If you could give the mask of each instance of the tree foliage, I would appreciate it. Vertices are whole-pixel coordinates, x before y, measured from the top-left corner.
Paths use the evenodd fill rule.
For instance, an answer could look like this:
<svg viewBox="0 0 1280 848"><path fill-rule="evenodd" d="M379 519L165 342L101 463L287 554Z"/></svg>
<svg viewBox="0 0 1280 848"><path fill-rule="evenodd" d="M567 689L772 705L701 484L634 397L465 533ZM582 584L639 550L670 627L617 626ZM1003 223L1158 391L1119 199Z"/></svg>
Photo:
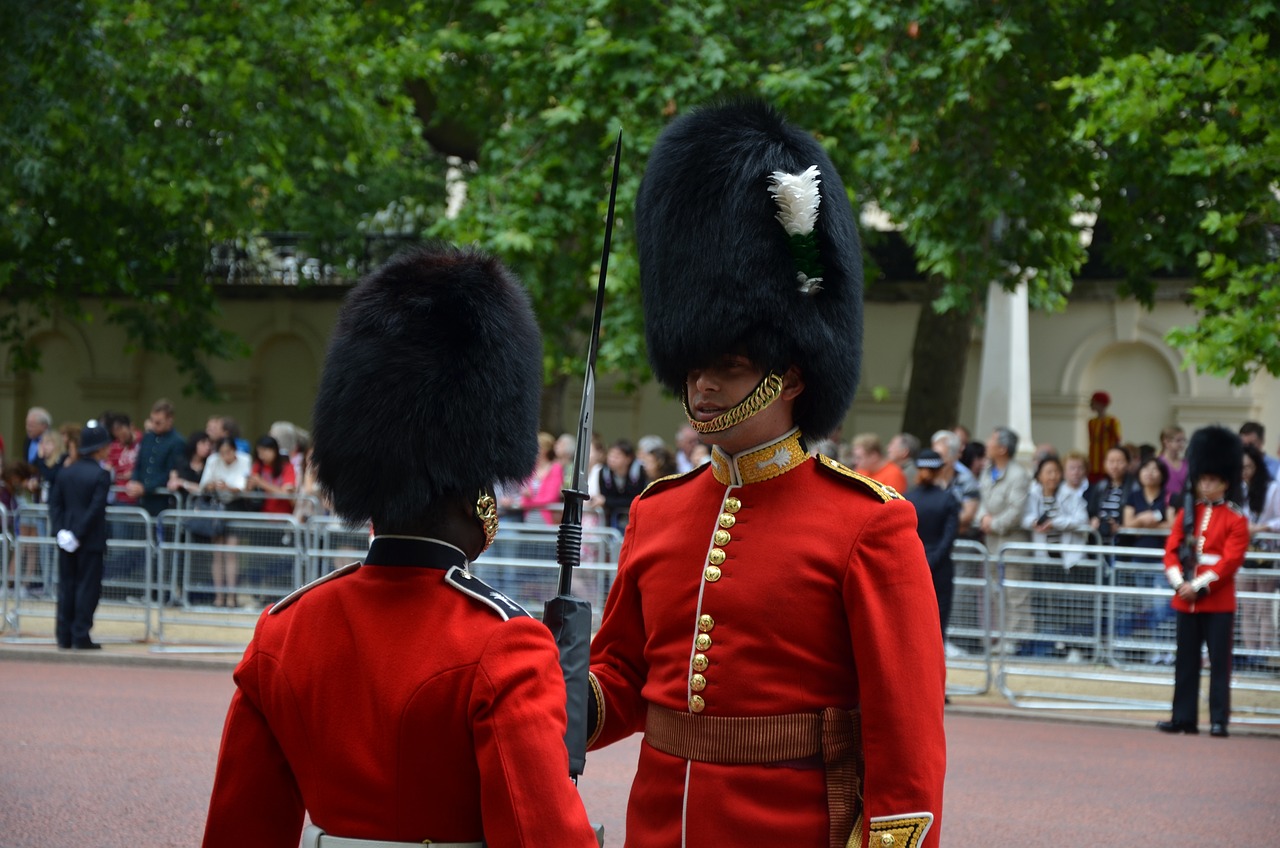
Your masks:
<svg viewBox="0 0 1280 848"><path fill-rule="evenodd" d="M1113 230L1113 248L1132 277L1145 281L1153 270L1195 270L1198 284L1191 290L1191 303L1201 316L1199 323L1170 332L1169 342L1184 352L1188 362L1209 373L1228 375L1234 385L1247 383L1261 370L1280 375L1280 151L1280 15L1273 3L1252 3L1224 15L1218 6L1182 44L1156 44L1149 49L1105 57L1095 73L1063 81L1083 113L1075 135L1096 153L1104 217Z"/></svg>
<svg viewBox="0 0 1280 848"><path fill-rule="evenodd" d="M600 369L638 381L645 373L635 255L630 246L629 213L652 141L671 117L702 102L745 94L765 95L824 142L858 203L873 202L890 215L930 280L934 310L966 323L990 283L1028 284L1033 305L1061 308L1087 255L1080 233L1095 213L1110 237L1093 248L1124 273L1122 293L1150 298L1152 273L1185 268L1199 273L1195 301L1206 320L1173 337L1203 369L1280 372L1275 339L1256 318L1275 306L1275 87L1275 13L1271 3L1048 0L1032 4L923 0L908 3L681 0L601 0L467 3L262 0L211 5L179 0L48 3L0 23L6 55L0 104L1 200L9 224L0 235L0 290L19 308L0 318L0 330L20 355L33 315L75 311L85 297L107 296L140 346L170 352L201 389L212 388L204 362L236 348L209 318L216 308L207 277L211 245L253 242L273 230L308 233L307 249L345 271L363 251L361 236L387 229L479 243L502 256L531 288L546 338L546 372L554 386L581 370L598 263L613 138L624 129L624 160ZM447 207L444 156L453 156L455 188L465 183L467 203ZM917 367L914 380L952 378Z"/></svg>

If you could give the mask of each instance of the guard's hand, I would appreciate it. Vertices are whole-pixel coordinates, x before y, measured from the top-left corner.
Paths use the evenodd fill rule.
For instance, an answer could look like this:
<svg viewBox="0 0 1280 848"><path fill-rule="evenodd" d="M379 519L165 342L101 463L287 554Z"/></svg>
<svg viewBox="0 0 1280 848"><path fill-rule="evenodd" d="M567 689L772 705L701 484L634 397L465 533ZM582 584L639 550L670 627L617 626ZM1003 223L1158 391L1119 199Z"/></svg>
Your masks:
<svg viewBox="0 0 1280 848"><path fill-rule="evenodd" d="M64 529L57 532L56 536L58 547L69 553L74 553L78 548L80 543L74 534L68 530Z"/></svg>
<svg viewBox="0 0 1280 848"><path fill-rule="evenodd" d="M1198 598L1198 593L1189 581L1179 586L1176 591L1178 596L1185 601L1189 602L1193 602Z"/></svg>

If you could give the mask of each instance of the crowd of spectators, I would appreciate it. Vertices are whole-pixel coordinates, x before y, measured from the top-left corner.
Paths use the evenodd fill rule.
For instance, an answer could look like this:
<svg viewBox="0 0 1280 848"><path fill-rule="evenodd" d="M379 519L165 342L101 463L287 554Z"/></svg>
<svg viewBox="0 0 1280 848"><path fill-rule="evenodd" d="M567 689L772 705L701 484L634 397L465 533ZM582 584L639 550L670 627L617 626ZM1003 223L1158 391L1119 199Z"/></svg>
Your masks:
<svg viewBox="0 0 1280 848"><path fill-rule="evenodd" d="M1159 432L1156 445L1119 442L1119 422L1105 413L1109 397L1094 395L1089 450L1060 453L1053 445L1036 445L1028 464L1019 459L1020 436L1007 427L997 427L981 442L962 427L934 432L926 445L912 433L895 433L883 445L879 433L861 433L846 442L837 433L810 446L936 510L941 491L954 503L954 515L931 516L928 545L941 539L978 541L995 555L1008 542L1038 542L1048 546L1099 543L1161 549L1183 497L1187 473L1187 432L1176 424ZM277 422L251 444L230 415L209 416L203 428L183 436L175 426L173 404L159 399L139 427L125 412L105 411L100 420L113 439L105 465L113 475L112 504L141 507L153 516L173 506L293 514L301 520L327 512L309 464L308 432L289 422ZM656 435L606 442L596 433L589 447L585 525L625 530L632 501L654 480L686 472L710 461L710 454L691 427L683 426L670 443ZM15 518L23 504L43 503L60 470L75 461L81 426L71 422L55 427L47 409L33 408L27 413L24 445L6 457L0 440L0 502L8 511L10 532L32 536L38 528ZM537 465L527 481L496 494L504 521L552 525L559 524L563 490L571 487L576 437L540 432ZM1268 534L1280 534L1280 458L1266 453L1264 426L1251 420L1238 428L1246 449L1243 471L1245 502L1238 505L1248 517L1256 550L1280 550ZM1241 600L1238 643L1245 654L1266 657L1279 649L1272 601ZM239 606L234 532L215 522L207 536L221 551L212 564L215 606ZM1038 625L1030 589L1008 588L1004 596L1007 632L1034 632ZM1120 623L1118 634L1159 626L1171 618L1157 605ZM1264 563L1254 561L1240 589L1269 595L1280 589L1280 577L1256 576ZM23 587L39 589L35 551L28 547L27 561L15 564ZM1006 561L1004 577L1017 583L1033 579L1036 563ZM1057 552L1054 564L1069 574L1081 553ZM1163 576L1155 570L1138 576L1139 586L1160 587ZM942 612L945 630L951 595L949 570ZM1012 653L1025 647L1007 640L996 649ZM923 452L928 473L919 474ZM914 497L922 485L929 496Z"/></svg>

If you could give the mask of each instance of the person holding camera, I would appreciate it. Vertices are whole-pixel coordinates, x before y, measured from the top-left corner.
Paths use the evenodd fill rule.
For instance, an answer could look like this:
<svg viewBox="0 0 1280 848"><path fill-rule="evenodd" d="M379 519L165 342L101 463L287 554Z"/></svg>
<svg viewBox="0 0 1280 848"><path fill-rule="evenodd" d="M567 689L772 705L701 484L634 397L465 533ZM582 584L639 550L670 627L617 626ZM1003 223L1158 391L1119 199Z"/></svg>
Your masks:
<svg viewBox="0 0 1280 848"><path fill-rule="evenodd" d="M1123 514L1127 496L1132 484L1128 477L1129 456L1126 449L1118 445L1108 450L1103 465L1106 476L1104 480L1090 486L1086 492L1090 527L1097 531L1104 544L1110 544L1123 523Z"/></svg>

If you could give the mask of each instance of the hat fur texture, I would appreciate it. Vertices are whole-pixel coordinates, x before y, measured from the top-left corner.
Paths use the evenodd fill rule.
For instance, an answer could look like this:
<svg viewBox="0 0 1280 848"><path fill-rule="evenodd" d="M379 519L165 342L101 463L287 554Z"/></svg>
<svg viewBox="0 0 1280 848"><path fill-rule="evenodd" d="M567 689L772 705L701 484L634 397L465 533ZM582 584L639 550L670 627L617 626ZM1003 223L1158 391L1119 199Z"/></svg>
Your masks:
<svg viewBox="0 0 1280 848"><path fill-rule="evenodd" d="M635 222L649 359L659 381L674 392L683 393L687 373L733 351L744 352L758 367L781 374L792 364L800 368L806 387L796 401L795 420L801 429L815 436L825 435L841 422L855 394L859 376L862 322L862 258L854 213L841 180L823 147L809 134L790 125L774 109L761 101L741 101L698 109L671 122L655 144L637 198ZM797 285L797 262L770 186L773 172L799 175L817 165L820 200L814 231L821 274L821 286L808 294Z"/></svg>
<svg viewBox="0 0 1280 848"><path fill-rule="evenodd" d="M1237 503L1243 503L1242 479L1243 469L1243 444L1238 434L1225 427L1213 425L1195 431L1189 441L1186 455L1188 466L1188 482L1193 485L1202 474L1216 475L1227 481L1227 500Z"/></svg>
<svg viewBox="0 0 1280 848"><path fill-rule="evenodd" d="M327 353L314 408L312 438L318 479L338 515L354 525L372 519L376 528L397 529L418 526L428 511L446 497L460 495L469 499L498 482L521 482L531 473L536 457L542 374L542 340L525 289L498 260L479 251L436 245L404 252L370 274L350 292L342 308Z"/></svg>

